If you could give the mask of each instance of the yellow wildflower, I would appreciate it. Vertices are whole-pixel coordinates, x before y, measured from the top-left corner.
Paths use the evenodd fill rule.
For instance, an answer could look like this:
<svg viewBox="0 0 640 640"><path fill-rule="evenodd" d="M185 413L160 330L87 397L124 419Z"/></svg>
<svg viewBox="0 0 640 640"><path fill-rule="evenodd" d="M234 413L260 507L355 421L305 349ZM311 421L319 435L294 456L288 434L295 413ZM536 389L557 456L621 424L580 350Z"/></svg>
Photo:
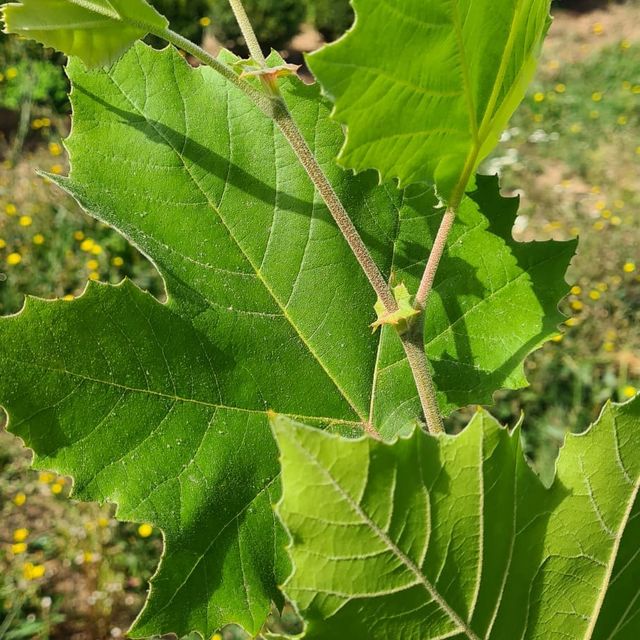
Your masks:
<svg viewBox="0 0 640 640"><path fill-rule="evenodd" d="M15 216L17 212L17 208L14 204L10 203L8 203L5 207L5 213L9 216Z"/></svg>
<svg viewBox="0 0 640 640"><path fill-rule="evenodd" d="M58 164L54 164L51 168L51 172L54 174L58 175L62 174L62 173L64 169L62 165Z"/></svg>
<svg viewBox="0 0 640 640"><path fill-rule="evenodd" d="M145 523L146 524L141 524L138 528L138 533L140 537L144 538L148 538L153 533L153 529L152 525Z"/></svg>
<svg viewBox="0 0 640 640"><path fill-rule="evenodd" d="M94 244L91 248L91 253L95 255L100 255L103 251L102 247L100 245L96 244Z"/></svg>
<svg viewBox="0 0 640 640"><path fill-rule="evenodd" d="M124 261L122 257L117 256L112 259L112 265L116 267L121 267L124 265Z"/></svg>
<svg viewBox="0 0 640 640"><path fill-rule="evenodd" d="M84 240L85 236L84 232L80 230L74 232L73 236L76 241L80 241Z"/></svg>
<svg viewBox="0 0 640 640"><path fill-rule="evenodd" d="M564 335L562 334L557 334L551 338L553 342L558 343L562 342L564 338Z"/></svg>
<svg viewBox="0 0 640 640"><path fill-rule="evenodd" d="M558 83L557 85L556 83L555 90L556 92L562 94L566 92L566 85L563 83Z"/></svg>
<svg viewBox="0 0 640 640"><path fill-rule="evenodd" d="M610 353L614 351L616 347L614 342L609 341L607 341L603 343L603 350Z"/></svg>
<svg viewBox="0 0 640 640"><path fill-rule="evenodd" d="M89 270L94 271L98 269L99 267L99 262L94 259L90 259L86 264L86 266Z"/></svg>
<svg viewBox="0 0 640 640"><path fill-rule="evenodd" d="M62 297L64 298L61 298L65 301L72 301L74 300L74 296L72 294L68 294Z"/></svg>
<svg viewBox="0 0 640 640"><path fill-rule="evenodd" d="M20 226L26 227L31 226L31 225L33 221L31 217L27 215L24 215L19 218L19 222Z"/></svg>
<svg viewBox="0 0 640 640"><path fill-rule="evenodd" d="M83 240L80 246L81 250L86 252L90 252L94 246L95 244L94 240L90 238L86 238L88 239Z"/></svg>
<svg viewBox="0 0 640 640"><path fill-rule="evenodd" d="M223 636L221 634L217 633L215 633L211 638L211 640L223 640Z"/></svg>
<svg viewBox="0 0 640 640"><path fill-rule="evenodd" d="M626 398L632 398L636 396L638 392L637 388L633 386L629 385L628 385L623 388L623 396Z"/></svg>
<svg viewBox="0 0 640 640"><path fill-rule="evenodd" d="M599 291L604 293L605 292L608 290L608 284L604 282L600 282L596 284L596 289Z"/></svg>
<svg viewBox="0 0 640 640"><path fill-rule="evenodd" d="M6 248L6 241L4 239L0 238L0 249L2 249Z"/></svg>
<svg viewBox="0 0 640 640"><path fill-rule="evenodd" d="M632 262L626 262L623 267L623 271L626 273L633 273L636 269L636 264Z"/></svg>
<svg viewBox="0 0 640 640"><path fill-rule="evenodd" d="M83 554L83 562L86 563L91 563L95 561L95 556L92 552L85 551Z"/></svg>
<svg viewBox="0 0 640 640"><path fill-rule="evenodd" d="M620 44L620 47L622 50L626 50L630 48L631 47L631 43L629 40L625 39L623 39Z"/></svg>
<svg viewBox="0 0 640 640"><path fill-rule="evenodd" d="M638 95L636 94L640 94L640 85L634 85L632 88L632 93Z"/></svg>
<svg viewBox="0 0 640 640"><path fill-rule="evenodd" d="M14 542L24 542L28 538L29 534L29 530L25 528L19 528L13 531L13 538Z"/></svg>
<svg viewBox="0 0 640 640"><path fill-rule="evenodd" d="M38 245L38 246L43 245L45 241L45 237L41 234L37 234L33 236L32 240L33 244Z"/></svg>
<svg viewBox="0 0 640 640"><path fill-rule="evenodd" d="M542 92L536 92L533 97L533 98L536 103L540 103L544 101L545 99L545 94Z"/></svg>
<svg viewBox="0 0 640 640"><path fill-rule="evenodd" d="M573 317L568 319L567 319L564 324L568 327L573 327L577 326L580 322L579 318Z"/></svg>
<svg viewBox="0 0 640 640"><path fill-rule="evenodd" d="M591 97L594 102L601 102L603 98L603 93L598 91L594 92L593 92Z"/></svg>
<svg viewBox="0 0 640 640"><path fill-rule="evenodd" d="M108 519L104 517L99 517L97 521L98 526L102 528L106 528L109 524L109 519Z"/></svg>
<svg viewBox="0 0 640 640"><path fill-rule="evenodd" d="M603 34L605 30L604 26L601 22L597 22L593 24L592 28L592 32L596 35L601 35Z"/></svg>
<svg viewBox="0 0 640 640"><path fill-rule="evenodd" d="M7 264L10 266L15 266L19 265L22 261L22 256L18 253L12 253L7 256Z"/></svg>
<svg viewBox="0 0 640 640"><path fill-rule="evenodd" d="M573 310L576 311L582 311L584 307L584 305L581 301L577 300L573 300L570 305Z"/></svg>
<svg viewBox="0 0 640 640"><path fill-rule="evenodd" d="M11 545L11 552L15 555L19 555L25 553L27 550L27 545L23 542L19 543L16 543Z"/></svg>
<svg viewBox="0 0 640 640"><path fill-rule="evenodd" d="M582 288L578 285L574 285L571 289L571 291L570 291L572 295L579 296L582 292Z"/></svg>
<svg viewBox="0 0 640 640"><path fill-rule="evenodd" d="M25 563L23 566L23 575L25 579L30 580L35 580L41 578L45 575L45 569L44 565L35 565L31 563Z"/></svg>
<svg viewBox="0 0 640 640"><path fill-rule="evenodd" d="M100 276L100 275L98 272L94 271L92 271L88 276L91 281L95 281L99 280Z"/></svg>
<svg viewBox="0 0 640 640"><path fill-rule="evenodd" d="M55 142L51 142L49 145L49 150L50 154L54 156L58 156L62 154L62 148L59 144Z"/></svg>
<svg viewBox="0 0 640 640"><path fill-rule="evenodd" d="M56 495L60 494L63 490L63 486L64 485L59 482L55 482L57 483L52 484L51 488L52 494Z"/></svg>
<svg viewBox="0 0 640 640"><path fill-rule="evenodd" d="M596 301L600 299L602 295L600 291L595 290L591 290L589 293L589 298L594 301Z"/></svg>
<svg viewBox="0 0 640 640"><path fill-rule="evenodd" d="M45 472L40 472L39 477L39 481L43 483L48 484L52 483L55 479L55 477L52 473L44 471Z"/></svg>
<svg viewBox="0 0 640 640"><path fill-rule="evenodd" d="M205 17L200 18L199 23L201 27L205 28L211 25L211 20L209 17L205 16Z"/></svg>
<svg viewBox="0 0 640 640"><path fill-rule="evenodd" d="M8 80L12 80L16 78L18 75L18 70L14 67L9 67L6 71L6 77Z"/></svg>
<svg viewBox="0 0 640 640"><path fill-rule="evenodd" d="M23 492L19 492L14 496L13 501L16 506L20 507L24 505L26 501L26 496Z"/></svg>
<svg viewBox="0 0 640 640"><path fill-rule="evenodd" d="M598 231L602 231L605 227L605 223L602 221L596 221L593 226L594 230Z"/></svg>
<svg viewBox="0 0 640 640"><path fill-rule="evenodd" d="M617 118L617 122L619 125L624 126L628 123L628 117L624 115L622 115Z"/></svg>
<svg viewBox="0 0 640 640"><path fill-rule="evenodd" d="M618 226L622 224L622 219L618 216L613 216L611 219L611 224L615 226Z"/></svg>
<svg viewBox="0 0 640 640"><path fill-rule="evenodd" d="M601 214L603 218L608 219L610 219L611 218L613 214L611 210L609 209L604 209Z"/></svg>

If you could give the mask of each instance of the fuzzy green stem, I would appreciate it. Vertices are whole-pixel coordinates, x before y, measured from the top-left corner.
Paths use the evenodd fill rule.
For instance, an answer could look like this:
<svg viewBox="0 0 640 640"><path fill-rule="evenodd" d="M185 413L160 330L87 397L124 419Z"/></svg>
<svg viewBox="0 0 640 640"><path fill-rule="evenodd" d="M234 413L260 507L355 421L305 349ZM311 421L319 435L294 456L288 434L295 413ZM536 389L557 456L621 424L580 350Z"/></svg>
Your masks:
<svg viewBox="0 0 640 640"><path fill-rule="evenodd" d="M432 291L436 273L445 250L448 238L455 220L456 213L452 208L448 208L446 211L438 231L417 293L415 299L414 306L421 311L425 311L427 306L429 297Z"/></svg>
<svg viewBox="0 0 640 640"><path fill-rule="evenodd" d="M266 67L266 61L254 30L249 19L243 4L241 0L228 0L251 56L261 67Z"/></svg>
<svg viewBox="0 0 640 640"><path fill-rule="evenodd" d="M423 332L419 331L413 336L409 335L401 336L403 347L413 375L426 422L428 432L432 434L439 434L445 432L443 420L439 410L434 382L428 367L428 362L425 354Z"/></svg>

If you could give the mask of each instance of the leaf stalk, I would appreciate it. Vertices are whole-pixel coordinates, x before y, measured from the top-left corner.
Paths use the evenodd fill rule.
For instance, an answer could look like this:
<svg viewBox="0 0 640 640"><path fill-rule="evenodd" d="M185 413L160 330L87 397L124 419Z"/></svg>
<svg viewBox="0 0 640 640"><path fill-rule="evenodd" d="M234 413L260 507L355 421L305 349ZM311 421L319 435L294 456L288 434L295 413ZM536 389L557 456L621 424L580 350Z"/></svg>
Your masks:
<svg viewBox="0 0 640 640"><path fill-rule="evenodd" d="M266 67L266 61L254 30L241 0L229 0L230 5L252 58L256 62L262 67Z"/></svg>

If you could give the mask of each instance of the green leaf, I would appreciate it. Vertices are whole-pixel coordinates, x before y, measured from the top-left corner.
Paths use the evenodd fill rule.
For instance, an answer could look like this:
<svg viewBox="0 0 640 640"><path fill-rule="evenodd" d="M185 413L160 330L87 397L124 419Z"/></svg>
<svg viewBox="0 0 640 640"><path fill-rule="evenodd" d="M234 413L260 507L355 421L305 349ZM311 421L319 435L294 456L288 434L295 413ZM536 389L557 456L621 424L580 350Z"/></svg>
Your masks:
<svg viewBox="0 0 640 640"><path fill-rule="evenodd" d="M116 288L93 285L78 302L29 302L23 314L0 321L0 401L11 416L11 429L36 451L36 466L75 476L79 499L116 502L122 519L151 522L165 531L166 549L147 604L134 629L135 636L197 630L207 637L226 623L237 622L253 633L260 629L289 565L278 549L281 532L269 504L279 488L277 456L267 419L270 409L314 425L354 435L370 422L390 436L420 419L412 377L401 356L394 364L399 339L391 329L372 335L375 295L321 200L278 129L241 92L207 68L192 69L172 48L159 52L138 43L110 69L89 71L76 59L69 64L75 122L67 144L72 162L70 179L54 178L99 220L117 229L153 261L166 282L167 300L163 305L128 284ZM566 265L574 245L517 245L492 232L478 205L468 199L450 246L449 277L468 266L485 284L461 295L443 281L435 288L444 305L458 304L464 319L449 327L446 313L429 335L450 368L458 357L466 376L471 361L488 374L473 392L456 391L451 400L483 397L510 379L527 352L555 330L555 305L565 286L556 272ZM329 118L329 105L319 99L319 90L292 78L282 80L282 92L304 134L383 271L413 285L418 263L427 257L440 211L431 189L402 194L390 185L379 186L374 172L354 176L339 169L333 160L343 141L342 127ZM500 361L488 348L476 354L452 350L460 334L489 331L494 313L512 332ZM479 191L488 194L481 210L497 220L506 212L494 180ZM549 266L548 290L538 291L533 273L546 261ZM463 253L460 238L472 237L490 256ZM506 287L519 303L506 307L500 292ZM478 306L486 321L474 319L473 306Z"/></svg>
<svg viewBox="0 0 640 640"><path fill-rule="evenodd" d="M456 208L469 180L482 160L489 154L522 98L535 70L538 54L549 24L549 0L353 0L357 18L354 28L342 39L309 56L310 67L329 96L335 100L335 118L348 126L348 137L340 156L344 166L358 170L376 168L384 180L397 177L402 185L421 181L435 184L442 199Z"/></svg>
<svg viewBox="0 0 640 640"><path fill-rule="evenodd" d="M557 476L551 488L546 488L524 460L518 429L512 436L485 413L478 413L461 436L432 437L417 431L391 445L368 439L349 441L278 417L274 423L283 469L283 495L278 511L291 536L290 553L295 570L283 590L298 605L308 623L305 637L311 640L339 637L374 640L392 638L503 640L507 638L594 640L637 638L640 632L637 597L640 556L637 550L640 517L640 400L623 405L608 405L597 423L585 435L569 436L558 461Z"/></svg>
<svg viewBox="0 0 640 640"><path fill-rule="evenodd" d="M3 5L0 9L5 26L5 32L17 34L54 48L71 56L77 56L90 66L106 65L112 63L137 40L145 36L152 30L162 30L168 26L168 21L162 16L145 0L21 0L21 2Z"/></svg>

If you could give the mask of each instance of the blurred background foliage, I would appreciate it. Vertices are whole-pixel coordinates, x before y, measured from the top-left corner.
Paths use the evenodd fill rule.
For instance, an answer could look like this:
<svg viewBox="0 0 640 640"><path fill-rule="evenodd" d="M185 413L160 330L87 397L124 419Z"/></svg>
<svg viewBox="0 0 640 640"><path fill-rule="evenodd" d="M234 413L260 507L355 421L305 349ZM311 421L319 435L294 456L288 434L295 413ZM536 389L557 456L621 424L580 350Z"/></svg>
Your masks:
<svg viewBox="0 0 640 640"><path fill-rule="evenodd" d="M567 317L556 338L530 357L525 366L532 386L522 391L498 393L492 412L505 423L514 424L524 411L526 450L535 468L548 483L552 478L555 458L567 431L582 431L592 422L608 399L625 400L635 395L640 385L640 51L640 3L599 0L555 0L554 22L535 83L483 171L501 174L504 193L521 195L521 208L514 235L524 241L580 237L580 250L567 276L573 289L561 306ZM0 431L0 639L99 640L122 637L144 600L146 584L161 554L161 534L148 525L117 523L111 507L69 501L70 480L29 470L29 456L14 438ZM76 204L34 171L64 174L68 167L62 140L69 131L67 88L62 55L0 34L0 315L18 312L26 294L49 298L77 297L90 279L116 283L126 276L161 298L162 281L149 262L116 233L83 214ZM348 0L245 0L265 49L274 47L292 61L303 62L303 53L343 34L354 18ZM222 45L246 53L226 0L151 0L171 21L174 28L215 53ZM281 618L274 610L270 628L296 631L296 618L288 608ZM454 414L447 425L454 432L465 424L471 409ZM242 638L237 629L226 628L215 640Z"/></svg>

